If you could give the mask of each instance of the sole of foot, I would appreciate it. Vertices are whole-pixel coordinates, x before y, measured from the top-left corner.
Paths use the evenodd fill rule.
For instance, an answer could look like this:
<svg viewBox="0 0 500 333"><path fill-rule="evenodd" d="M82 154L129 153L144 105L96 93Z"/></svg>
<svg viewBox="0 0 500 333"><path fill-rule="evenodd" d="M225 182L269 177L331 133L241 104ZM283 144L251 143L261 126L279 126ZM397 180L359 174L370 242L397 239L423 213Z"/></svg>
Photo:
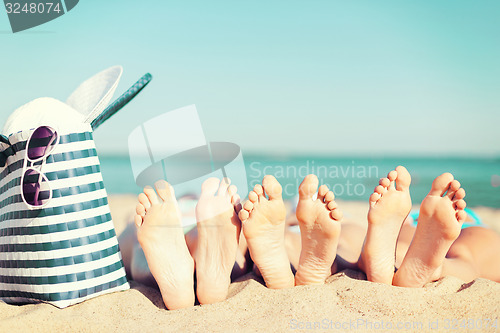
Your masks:
<svg viewBox="0 0 500 333"><path fill-rule="evenodd" d="M417 227L413 240L403 261L394 278L394 285L408 287L421 287L427 283L439 279L443 262L450 247L460 234L461 230L461 225L468 216L464 210L466 204L464 200L465 191L449 172L437 177L433 182L431 190L421 204Z"/></svg>
<svg viewBox="0 0 500 333"><path fill-rule="evenodd" d="M209 304L222 301L226 299L231 281L231 275L238 252L238 243L241 227L238 213L241 206L236 186L230 185L230 181L227 177L221 181L216 178L209 178L203 184L200 198L196 207L196 211L198 238L198 244L195 255L197 283L197 296L200 304Z"/></svg>
<svg viewBox="0 0 500 333"><path fill-rule="evenodd" d="M337 204L334 200L334 196L333 192L329 190L327 186L323 185L318 188L319 183L318 178L314 175L307 175L299 187L299 200L296 211L296 216L298 220L301 234L301 241L302 247L295 280L295 285L323 284L327 277L331 275L331 268L336 256L336 252L341 229L340 221L343 215L340 209L337 208ZM313 201L313 195L317 193L317 198Z"/></svg>
<svg viewBox="0 0 500 333"><path fill-rule="evenodd" d="M367 233L359 261L358 265L366 274L369 281L387 284L391 285L394 276L396 245L401 226L411 210L411 199L409 189L411 181L411 177L407 170L403 166L399 166L394 170L390 171L386 178L382 178L369 199L368 226Z"/></svg>
<svg viewBox="0 0 500 333"><path fill-rule="evenodd" d="M247 242L249 251L252 259L262 275L267 287L273 289L289 288L294 286L294 277L291 270L285 247L285 222L286 212L282 196L282 188L278 181L272 176L268 175L263 178L262 185L257 184L252 191L248 194L248 198L239 214L242 224L243 232Z"/></svg>
<svg viewBox="0 0 500 333"><path fill-rule="evenodd" d="M160 289L164 303L169 310L173 310L193 306L195 301L194 292L194 262L187 248L181 223L181 218L173 188L166 182L162 180L155 183L156 192L151 186L145 188L138 198L139 202L136 208L135 222L137 229L137 238L144 252L150 270Z"/></svg>

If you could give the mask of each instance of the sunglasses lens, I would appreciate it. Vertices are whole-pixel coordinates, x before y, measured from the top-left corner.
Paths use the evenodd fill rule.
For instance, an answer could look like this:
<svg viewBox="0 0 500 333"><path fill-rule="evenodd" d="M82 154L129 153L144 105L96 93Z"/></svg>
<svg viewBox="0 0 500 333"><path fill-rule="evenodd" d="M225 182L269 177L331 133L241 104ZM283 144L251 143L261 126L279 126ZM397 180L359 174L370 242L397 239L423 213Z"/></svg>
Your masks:
<svg viewBox="0 0 500 333"><path fill-rule="evenodd" d="M47 155L52 151L55 146L57 142L57 133L52 129L46 126L41 126L34 131L31 136L27 149L28 159L33 160L39 159Z"/></svg>
<svg viewBox="0 0 500 333"><path fill-rule="evenodd" d="M45 204L50 198L50 188L47 180L45 176L41 174L37 171L33 169L28 169L25 173L23 179L22 190L22 194L27 203L32 206L41 206Z"/></svg>

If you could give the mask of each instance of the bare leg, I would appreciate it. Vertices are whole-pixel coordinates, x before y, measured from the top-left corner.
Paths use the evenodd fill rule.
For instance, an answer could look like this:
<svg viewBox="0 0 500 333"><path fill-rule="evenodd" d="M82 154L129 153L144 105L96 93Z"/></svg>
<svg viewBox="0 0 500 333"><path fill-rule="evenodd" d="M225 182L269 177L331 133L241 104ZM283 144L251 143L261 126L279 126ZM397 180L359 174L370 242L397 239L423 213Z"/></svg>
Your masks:
<svg viewBox="0 0 500 333"><path fill-rule="evenodd" d="M261 273L268 288L277 289L293 287L295 283L286 251L285 242L285 221L286 213L284 204L282 198L282 190L281 186L273 176L265 176L262 183L255 186L248 196L249 200L244 204L242 209L239 214L242 224L243 232L247 241L249 251L252 259ZM270 199L266 198L266 192Z"/></svg>
<svg viewBox="0 0 500 333"><path fill-rule="evenodd" d="M131 264L131 274L133 280L150 287L159 288L157 283L150 269L144 252L141 246L138 241L134 247L132 259Z"/></svg>
<svg viewBox="0 0 500 333"><path fill-rule="evenodd" d="M127 276L128 279L132 279L132 260L134 251L136 246L140 247L137 240L136 227L133 223L129 223L123 231L118 237L119 246Z"/></svg>
<svg viewBox="0 0 500 333"><path fill-rule="evenodd" d="M180 212L174 194L173 189L166 181L158 181L155 185L158 196L151 187L146 187L140 195L136 211L135 223L137 227L137 237L146 257L149 268L159 287L166 307L171 310L194 306L194 262L186 245L182 228Z"/></svg>
<svg viewBox="0 0 500 333"><path fill-rule="evenodd" d="M137 239L136 228L134 224L129 224L125 230L120 235L118 239L127 276L130 279L151 287L157 287L157 284L149 268L144 252ZM246 258L247 248L245 238L241 235L239 243L239 250L236 255L236 259L231 274L231 280L233 281L246 274L249 270ZM194 228L184 236L190 253L194 257L196 249L198 245L198 235L197 228Z"/></svg>
<svg viewBox="0 0 500 333"><path fill-rule="evenodd" d="M450 248L443 260L442 269L432 276L433 280L449 275L457 277L465 281L470 281L478 277L500 282L500 247L500 235L493 230L483 227L470 227L462 230L459 236ZM342 225L342 229L337 250L337 259L332 267L332 274L346 268L355 268L352 264L359 258L366 230L360 222L346 220ZM416 230L410 221L405 221L402 226L397 241L395 266L399 268L410 246ZM287 253L293 266L298 268L299 257L301 246L300 234L292 232L286 232ZM291 224L298 224L296 220Z"/></svg>
<svg viewBox="0 0 500 333"><path fill-rule="evenodd" d="M444 259L451 246L460 234L461 224L466 218L464 197L466 192L460 188L460 183L452 178L452 174L446 173L434 179L431 191L423 201L421 205L418 224L413 240L401 265L394 277L393 284L397 286L414 287L421 287L425 284L440 277L442 273Z"/></svg>
<svg viewBox="0 0 500 333"><path fill-rule="evenodd" d="M446 276L453 276L461 279L467 282L479 277L492 280L500 283L500 258L497 253L500 253L500 235L494 231L486 227L470 227L461 230L460 234L456 241L452 244L443 262L442 269L439 275L434 275L433 278L436 279ZM364 232L358 223L347 223L343 224L337 252L337 256L351 262L350 258L354 258L359 248L360 250L363 240L359 238ZM402 227L397 241L396 260L395 266L399 268L408 250L416 230L415 226L405 222ZM332 267L332 273L336 273L339 269L335 264ZM295 246L300 246L300 242L295 239ZM351 267L339 267L342 269Z"/></svg>
<svg viewBox="0 0 500 333"><path fill-rule="evenodd" d="M388 284L392 284L394 273L396 245L398 236L402 225L409 213L411 208L411 201L409 189L411 178L407 170L403 166L398 166L395 170L391 171L386 178L382 178L379 183L380 185L375 188L375 192L370 197L370 209L368 215L368 228L365 241L358 265L367 275L369 281Z"/></svg>
<svg viewBox="0 0 500 333"><path fill-rule="evenodd" d="M300 197L296 212L301 232L301 252L295 280L296 285L320 284L324 283L327 277L331 275L331 267L336 256L337 246L341 228L340 221L342 218L342 212L338 209L335 201L333 192L329 191L327 186L323 185L318 189L318 178L314 175L307 175L298 189ZM317 192L318 194L317 199L313 201L312 197Z"/></svg>
<svg viewBox="0 0 500 333"><path fill-rule="evenodd" d="M146 258L137 238L137 228L134 223L130 223L118 237L119 246L127 276L128 279L133 280L145 285L152 287L158 287L156 282L148 266Z"/></svg>
<svg viewBox="0 0 500 333"><path fill-rule="evenodd" d="M336 273L340 270L348 268L351 269L358 269L358 260L361 254L362 249L367 229L358 223L346 219L342 223L342 229L337 250L337 258L338 258L332 267L332 273Z"/></svg>
<svg viewBox="0 0 500 333"><path fill-rule="evenodd" d="M500 258L497 253L500 253L500 236L493 230L483 227L470 227L462 230L459 237L452 245L443 263L442 276L451 275L458 277L467 282L478 277L489 279L500 283Z"/></svg>
<svg viewBox="0 0 500 333"><path fill-rule="evenodd" d="M216 178L209 178L202 184L202 192L196 210L198 237L198 245L195 254L198 299L201 304L209 304L222 301L226 299L231 278L231 274L238 251L238 242L241 228L241 224L237 214L241 208L239 196L237 194L235 185L229 186L230 180L226 178L221 181Z"/></svg>

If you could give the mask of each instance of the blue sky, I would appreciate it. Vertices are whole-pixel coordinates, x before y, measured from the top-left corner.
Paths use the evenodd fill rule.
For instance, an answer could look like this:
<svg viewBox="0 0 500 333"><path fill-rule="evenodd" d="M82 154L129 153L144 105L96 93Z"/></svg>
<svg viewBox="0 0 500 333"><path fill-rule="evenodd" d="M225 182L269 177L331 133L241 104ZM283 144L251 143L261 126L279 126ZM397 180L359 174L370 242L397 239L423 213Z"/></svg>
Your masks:
<svg viewBox="0 0 500 333"><path fill-rule="evenodd" d="M153 73L153 81L136 100L96 131L96 143L102 153L127 153L127 135L139 124L166 111L196 103L208 141L229 141L239 144L245 153L265 153L277 156L292 154L407 156L411 155L498 156L500 152L500 31L500 2L496 1L337 1L148 1L102 1L82 0L71 12L47 24L12 35L5 11L0 13L1 66L0 95L1 99L0 126L15 108L37 97L48 96L64 100L84 79L111 65L121 64L125 71L117 93L122 92L145 72Z"/></svg>

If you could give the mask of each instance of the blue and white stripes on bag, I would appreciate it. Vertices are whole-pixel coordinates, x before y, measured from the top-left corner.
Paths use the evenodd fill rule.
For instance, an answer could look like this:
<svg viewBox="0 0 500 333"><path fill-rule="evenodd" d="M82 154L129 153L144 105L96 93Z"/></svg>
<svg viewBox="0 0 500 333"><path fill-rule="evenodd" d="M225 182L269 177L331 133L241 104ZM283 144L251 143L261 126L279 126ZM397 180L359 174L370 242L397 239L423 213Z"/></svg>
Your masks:
<svg viewBox="0 0 500 333"><path fill-rule="evenodd" d="M33 163L32 169L38 180L30 183L26 179L27 142L38 127L21 130L8 136L8 142L0 142L1 152L9 151L0 168L0 299L9 303L47 302L61 308L104 294L129 288L108 204L107 195L100 169L100 165L92 135L91 119L87 122L60 123L48 121L39 126L49 126L57 136L57 145ZM37 188L36 196L42 196L50 190L50 196L45 195L43 205L38 207L26 199L26 189L33 185ZM59 101L46 99L32 104L45 109L51 105L56 108ZM115 110L106 110L97 114L117 112Z"/></svg>

